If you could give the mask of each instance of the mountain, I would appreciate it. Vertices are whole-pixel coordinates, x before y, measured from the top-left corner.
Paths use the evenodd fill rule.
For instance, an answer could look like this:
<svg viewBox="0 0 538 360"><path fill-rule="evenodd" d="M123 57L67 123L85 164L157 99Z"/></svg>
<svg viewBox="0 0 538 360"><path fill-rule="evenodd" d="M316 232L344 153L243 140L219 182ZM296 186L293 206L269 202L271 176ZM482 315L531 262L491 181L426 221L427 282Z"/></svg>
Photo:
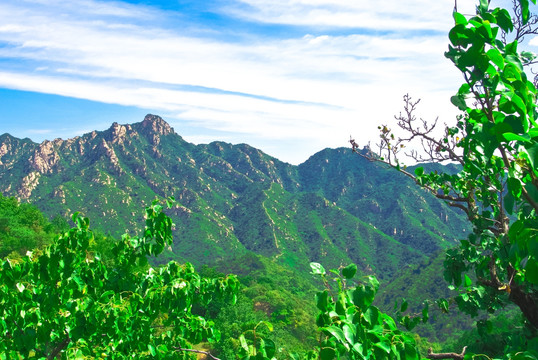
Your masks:
<svg viewBox="0 0 538 360"><path fill-rule="evenodd" d="M199 145L188 143L159 116L147 115L142 122L125 125L115 123L106 131L96 131L66 140L58 139L37 144L27 139L18 139L6 134L0 136L0 193L34 204L50 217L67 216L78 210L89 217L94 227L116 236L125 232L135 233L144 222L142 207L156 198L174 196L178 203L167 212L176 223L173 249L157 262L173 259L211 265L237 259L250 252L262 255L274 261L307 272L309 261L319 261L329 268L356 262L364 273L372 273L383 279L389 279L410 264L420 264L430 255L452 245L468 227L462 215L420 188L410 179L379 163L369 162L346 148L325 149L298 166L287 164L246 144L234 145L222 142Z"/></svg>

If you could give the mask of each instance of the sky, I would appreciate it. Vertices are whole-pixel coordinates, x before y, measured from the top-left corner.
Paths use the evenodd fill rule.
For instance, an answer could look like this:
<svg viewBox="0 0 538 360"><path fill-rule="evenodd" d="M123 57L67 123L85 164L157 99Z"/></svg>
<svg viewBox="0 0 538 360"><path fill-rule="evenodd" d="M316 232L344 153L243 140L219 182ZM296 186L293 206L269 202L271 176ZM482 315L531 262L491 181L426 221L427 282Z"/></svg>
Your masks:
<svg viewBox="0 0 538 360"><path fill-rule="evenodd" d="M196 144L220 141L249 144L283 161L298 165L323 148L348 146L350 135L362 146L377 140L379 124L392 124L395 115L402 111L405 93L421 101L417 115L429 121L439 117L440 123L453 121L458 112L448 101L461 85L461 75L443 55L448 46L448 32L452 24L453 0L368 1L364 0L142 0L116 1L89 0L1 0L0 5L0 132L39 142L61 138L66 139L95 130L106 130L114 122L125 124L139 122L149 113L161 116L186 140ZM469 14L474 12L475 0L459 0L458 11ZM538 50L531 39L530 50Z"/></svg>

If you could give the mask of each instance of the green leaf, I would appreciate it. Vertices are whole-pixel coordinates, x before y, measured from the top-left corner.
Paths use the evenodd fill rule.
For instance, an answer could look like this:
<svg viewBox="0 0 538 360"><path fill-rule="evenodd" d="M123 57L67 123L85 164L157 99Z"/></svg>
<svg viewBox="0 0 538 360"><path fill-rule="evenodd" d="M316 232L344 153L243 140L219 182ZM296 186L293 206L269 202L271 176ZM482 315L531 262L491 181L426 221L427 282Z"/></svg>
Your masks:
<svg viewBox="0 0 538 360"><path fill-rule="evenodd" d="M242 347L248 354L249 351L249 347L247 342L243 334L242 333L239 337L239 340Z"/></svg>
<svg viewBox="0 0 538 360"><path fill-rule="evenodd" d="M369 284L372 288L375 296L375 292L376 294L379 287L379 282L375 276L368 276L366 277L367 279Z"/></svg>
<svg viewBox="0 0 538 360"><path fill-rule="evenodd" d="M320 329L328 332L336 339L342 344L348 347L347 343L346 338L343 331L339 327L332 325L331 326L324 328Z"/></svg>
<svg viewBox="0 0 538 360"><path fill-rule="evenodd" d="M494 48L492 48L486 52L490 60L498 67L502 70L504 67L504 59L501 53L498 49Z"/></svg>
<svg viewBox="0 0 538 360"><path fill-rule="evenodd" d="M509 132L507 132L502 134L505 140L510 141L522 141L528 143L531 141L530 137L528 134L520 135Z"/></svg>
<svg viewBox="0 0 538 360"><path fill-rule="evenodd" d="M509 60L513 58L513 56L509 57L507 56L505 60L505 66L503 71L502 72L502 76L504 80L505 83L509 83L517 81L521 81L521 72L517 66L511 62L507 62L507 60ZM513 94L507 93L503 94L506 95L510 98ZM504 96L500 99L504 101Z"/></svg>
<svg viewBox="0 0 538 360"><path fill-rule="evenodd" d="M379 348L381 349L388 354L391 350L390 344L384 343L386 342L378 341L373 344L374 346Z"/></svg>
<svg viewBox="0 0 538 360"><path fill-rule="evenodd" d="M380 323L379 315L380 313L377 307L373 306L370 306L364 313L364 318L370 325L372 327Z"/></svg>
<svg viewBox="0 0 538 360"><path fill-rule="evenodd" d="M537 169L538 165L538 143L536 143L531 146L525 148L529 162L533 169Z"/></svg>
<svg viewBox="0 0 538 360"><path fill-rule="evenodd" d="M362 356L363 352L363 345L360 343L355 343L353 346L353 350Z"/></svg>
<svg viewBox="0 0 538 360"><path fill-rule="evenodd" d="M527 24L527 23L529 19L529 1L527 0L519 0L519 2L521 6L521 11L523 23L524 25Z"/></svg>
<svg viewBox="0 0 538 360"><path fill-rule="evenodd" d="M327 347L325 347L321 349L320 354L320 359L323 360L334 360L334 358L336 354L335 349Z"/></svg>
<svg viewBox="0 0 538 360"><path fill-rule="evenodd" d="M474 35L472 31L468 29L463 25L461 24L456 24L449 32L449 39L454 46L460 46L465 47L471 43L471 41L470 36Z"/></svg>
<svg viewBox="0 0 538 360"><path fill-rule="evenodd" d="M531 283L536 285L537 283L538 285L538 263L537 258L529 256L527 263L525 267L525 279Z"/></svg>
<svg viewBox="0 0 538 360"><path fill-rule="evenodd" d="M480 0L479 11L484 14L487 13L489 6L489 0Z"/></svg>
<svg viewBox="0 0 538 360"><path fill-rule="evenodd" d="M81 349L78 349L75 354L75 360L84 360L85 358L85 356Z"/></svg>
<svg viewBox="0 0 538 360"><path fill-rule="evenodd" d="M328 291L329 290L325 290L316 294L316 305L318 309L324 312L328 311L329 296Z"/></svg>
<svg viewBox="0 0 538 360"><path fill-rule="evenodd" d="M24 284L21 283L17 283L16 286L18 290L18 291L22 293L23 292L25 288Z"/></svg>
<svg viewBox="0 0 538 360"><path fill-rule="evenodd" d="M456 12L454 12L453 15L455 22L456 25L462 25L466 26L468 23L468 22L465 16L460 13Z"/></svg>
<svg viewBox="0 0 538 360"><path fill-rule="evenodd" d="M355 333L352 327L347 324L344 324L342 328L343 330L344 335L348 343L352 345L356 342L354 340L355 336Z"/></svg>
<svg viewBox="0 0 538 360"><path fill-rule="evenodd" d="M276 346L274 342L270 339L264 339L265 344L264 348L266 353L266 356L271 359L272 358L273 358L276 352Z"/></svg>
<svg viewBox="0 0 538 360"><path fill-rule="evenodd" d="M515 198L513 199L518 199L521 197L522 191L522 186L520 180L516 178L510 177L507 181L508 189L513 197Z"/></svg>
<svg viewBox="0 0 538 360"><path fill-rule="evenodd" d="M326 273L325 269L324 268L321 264L313 262L311 262L310 265L312 272L311 273L315 275L325 275Z"/></svg>
<svg viewBox="0 0 538 360"><path fill-rule="evenodd" d="M438 299L436 302L438 306L444 313L448 313L448 301L446 299L440 298L442 299Z"/></svg>
<svg viewBox="0 0 538 360"><path fill-rule="evenodd" d="M257 329L259 325L265 325L267 329L271 332L273 332L273 327L272 323L271 323L267 321L261 321L254 327Z"/></svg>
<svg viewBox="0 0 538 360"><path fill-rule="evenodd" d="M416 348L414 345L407 342L406 341L404 345L405 347L405 359L407 360L411 360L415 359L419 360L420 358L419 353L418 353Z"/></svg>
<svg viewBox="0 0 538 360"><path fill-rule="evenodd" d="M511 193L507 193L504 197L504 207L506 211L509 215L512 215L513 213L514 208L515 204L515 200L512 194Z"/></svg>
<svg viewBox="0 0 538 360"><path fill-rule="evenodd" d="M342 271L343 276L347 279L352 279L355 275L357 271L357 265L352 263L344 268Z"/></svg>
<svg viewBox="0 0 538 360"><path fill-rule="evenodd" d="M366 309L370 306L374 299L379 285L379 283L375 277L370 276L366 278L369 280L369 284L362 284L358 285L355 289L351 290L351 297L354 304L359 307L362 311L366 311Z"/></svg>
<svg viewBox="0 0 538 360"><path fill-rule="evenodd" d="M465 98L461 95L455 95L450 98L452 104L456 106L460 110L464 111L467 110L468 107L465 101Z"/></svg>
<svg viewBox="0 0 538 360"><path fill-rule="evenodd" d="M505 9L503 9L497 8L493 13L496 18L496 21L500 28L504 30L506 32L511 32L513 29L513 25L511 17L509 12Z"/></svg>
<svg viewBox="0 0 538 360"><path fill-rule="evenodd" d="M472 282L470 278L467 274L465 274L464 279L464 286L466 287L470 287L472 284Z"/></svg>
<svg viewBox="0 0 538 360"><path fill-rule="evenodd" d="M156 356L156 351L155 347L151 344L148 344L148 348L150 353L152 356Z"/></svg>
<svg viewBox="0 0 538 360"><path fill-rule="evenodd" d="M538 259L538 237L534 236L531 237L527 239L527 246L530 257L531 255L534 259Z"/></svg>
<svg viewBox="0 0 538 360"><path fill-rule="evenodd" d="M406 311L408 307L408 303L406 299L404 299L406 298L402 299L402 303L400 307L400 312L404 312Z"/></svg>
<svg viewBox="0 0 538 360"><path fill-rule="evenodd" d="M423 317L422 322L425 323L428 321L429 317L429 304L426 302L423 309L422 310L422 315Z"/></svg>

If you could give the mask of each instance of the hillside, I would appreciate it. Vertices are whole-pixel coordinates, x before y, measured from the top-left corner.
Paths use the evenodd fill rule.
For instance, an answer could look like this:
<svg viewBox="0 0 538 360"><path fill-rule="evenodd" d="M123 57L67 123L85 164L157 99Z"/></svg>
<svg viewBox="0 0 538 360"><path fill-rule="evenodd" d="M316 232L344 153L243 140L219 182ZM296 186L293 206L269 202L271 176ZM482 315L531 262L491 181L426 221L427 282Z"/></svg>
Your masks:
<svg viewBox="0 0 538 360"><path fill-rule="evenodd" d="M148 114L142 122L124 125L113 123L109 130L92 132L72 139L48 141L39 144L15 138L7 134L0 136L0 192L34 204L50 217L61 215L66 217L79 210L91 219L93 227L117 237L126 230L133 233L142 222L142 207L156 198L174 196L178 202L170 214L176 224L174 247L157 262L174 259L212 265L239 257L251 251L305 272L309 261L319 261L332 268L355 261L364 273L372 273L383 279L391 279L403 266L424 261L427 256L449 246L460 237L467 225L461 216L429 194L420 189L408 178L379 164L368 162L345 148L322 150L299 166L287 164L245 144L235 145L221 142L199 145L188 143L161 118Z"/></svg>

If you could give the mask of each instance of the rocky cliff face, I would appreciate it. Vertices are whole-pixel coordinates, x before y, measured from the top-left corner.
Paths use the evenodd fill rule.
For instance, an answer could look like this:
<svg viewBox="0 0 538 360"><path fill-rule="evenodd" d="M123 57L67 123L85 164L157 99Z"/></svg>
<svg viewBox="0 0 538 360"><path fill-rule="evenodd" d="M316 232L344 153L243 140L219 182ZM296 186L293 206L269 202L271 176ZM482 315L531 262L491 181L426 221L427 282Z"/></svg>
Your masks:
<svg viewBox="0 0 538 360"><path fill-rule="evenodd" d="M328 266L336 266L353 261L363 265L363 270L384 277L411 262L416 262L454 240L465 226L459 216L399 174L362 160L348 149L324 150L298 167L284 163L248 145L233 145L222 142L196 146L185 141L159 116L147 115L142 122L123 125L115 123L105 131L95 131L72 139L47 141L40 144L14 138L7 134L0 136L0 190L3 194L34 203L50 216L69 216L76 211L81 211L91 219L93 225L104 231L117 235L127 231L133 233L144 224L142 207L156 198L174 196L178 204L169 211L176 225L175 250L167 256L197 263L210 263L253 251L294 266L307 266L308 261L322 260Z"/></svg>

